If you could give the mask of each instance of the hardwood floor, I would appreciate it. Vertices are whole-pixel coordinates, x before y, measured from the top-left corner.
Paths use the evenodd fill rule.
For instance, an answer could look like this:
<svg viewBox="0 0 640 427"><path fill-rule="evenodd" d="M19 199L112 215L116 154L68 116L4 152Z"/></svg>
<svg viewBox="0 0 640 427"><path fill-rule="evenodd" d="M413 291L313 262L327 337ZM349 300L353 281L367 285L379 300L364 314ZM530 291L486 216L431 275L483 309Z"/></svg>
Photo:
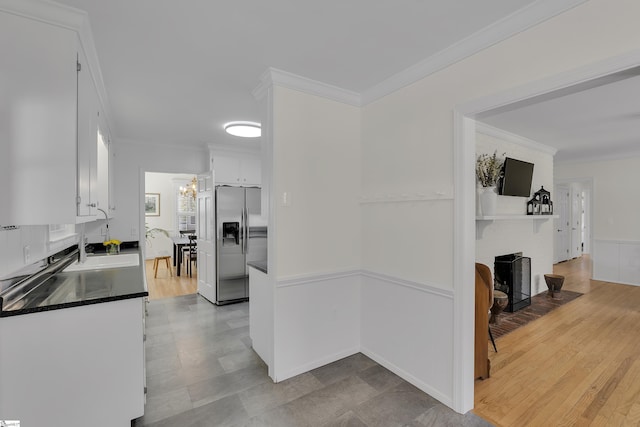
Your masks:
<svg viewBox="0 0 640 427"><path fill-rule="evenodd" d="M172 266L173 277L169 273L163 260L158 267L157 278L154 278L153 260L146 260L145 265L148 290L150 300L193 294L197 292L197 268L193 265L193 277L190 278L188 274L183 270L180 277L175 276L175 267Z"/></svg>
<svg viewBox="0 0 640 427"><path fill-rule="evenodd" d="M554 273L566 276L563 289L586 293L579 298L497 340L498 354L490 347L491 378L475 383L475 406L474 413L498 426L558 426L591 425L595 426L640 425L640 335L638 327L640 323L640 287L589 280L591 269L590 259L585 256L554 266Z"/></svg>

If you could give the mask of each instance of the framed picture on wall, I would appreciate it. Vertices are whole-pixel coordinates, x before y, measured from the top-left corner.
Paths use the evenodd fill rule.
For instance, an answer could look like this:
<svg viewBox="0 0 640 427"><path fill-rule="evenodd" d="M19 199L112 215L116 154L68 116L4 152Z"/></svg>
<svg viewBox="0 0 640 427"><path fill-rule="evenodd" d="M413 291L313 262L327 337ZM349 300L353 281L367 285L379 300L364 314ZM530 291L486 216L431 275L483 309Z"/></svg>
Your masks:
<svg viewBox="0 0 640 427"><path fill-rule="evenodd" d="M145 212L145 216L160 216L160 193L145 193L145 201L144 206Z"/></svg>

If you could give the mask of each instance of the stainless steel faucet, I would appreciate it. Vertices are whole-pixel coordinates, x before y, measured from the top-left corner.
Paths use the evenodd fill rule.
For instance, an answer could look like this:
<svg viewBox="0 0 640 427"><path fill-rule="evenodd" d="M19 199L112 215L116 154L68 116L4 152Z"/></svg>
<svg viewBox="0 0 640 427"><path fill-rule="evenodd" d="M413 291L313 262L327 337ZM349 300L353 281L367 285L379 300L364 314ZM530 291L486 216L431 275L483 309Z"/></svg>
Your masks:
<svg viewBox="0 0 640 427"><path fill-rule="evenodd" d="M98 208L96 209L100 211L104 214L106 222L106 228L105 241L108 241L112 239L110 239L109 224L109 219L106 211L100 208Z"/></svg>

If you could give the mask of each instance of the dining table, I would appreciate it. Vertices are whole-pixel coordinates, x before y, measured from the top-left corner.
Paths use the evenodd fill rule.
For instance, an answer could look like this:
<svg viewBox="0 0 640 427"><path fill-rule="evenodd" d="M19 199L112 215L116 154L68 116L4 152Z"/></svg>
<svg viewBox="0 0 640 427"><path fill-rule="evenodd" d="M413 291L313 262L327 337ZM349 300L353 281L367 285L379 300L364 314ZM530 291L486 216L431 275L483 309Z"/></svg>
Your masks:
<svg viewBox="0 0 640 427"><path fill-rule="evenodd" d="M180 277L183 254L183 248L189 245L189 238L186 236L175 236L171 238L173 242L173 263L176 268L176 275Z"/></svg>

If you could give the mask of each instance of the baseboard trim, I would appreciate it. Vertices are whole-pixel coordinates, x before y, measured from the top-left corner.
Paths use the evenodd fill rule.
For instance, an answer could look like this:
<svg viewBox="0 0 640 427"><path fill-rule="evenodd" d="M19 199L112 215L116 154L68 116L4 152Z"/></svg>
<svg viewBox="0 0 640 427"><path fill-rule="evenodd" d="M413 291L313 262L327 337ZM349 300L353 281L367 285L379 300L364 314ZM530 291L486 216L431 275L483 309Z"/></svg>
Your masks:
<svg viewBox="0 0 640 427"><path fill-rule="evenodd" d="M617 279L605 278L593 276L591 280L606 282L613 284L625 285L630 286L640 286L640 283L627 282L618 280Z"/></svg>
<svg viewBox="0 0 640 427"><path fill-rule="evenodd" d="M362 353L373 360L380 365L384 367L431 396L450 408L453 408L453 398L444 393L421 381L415 377L384 358L375 352L365 347L361 346L360 351Z"/></svg>
<svg viewBox="0 0 640 427"><path fill-rule="evenodd" d="M301 366L295 368L283 373L276 372L273 378L274 382L277 383L326 365L360 352L359 347L354 347L320 358Z"/></svg>

